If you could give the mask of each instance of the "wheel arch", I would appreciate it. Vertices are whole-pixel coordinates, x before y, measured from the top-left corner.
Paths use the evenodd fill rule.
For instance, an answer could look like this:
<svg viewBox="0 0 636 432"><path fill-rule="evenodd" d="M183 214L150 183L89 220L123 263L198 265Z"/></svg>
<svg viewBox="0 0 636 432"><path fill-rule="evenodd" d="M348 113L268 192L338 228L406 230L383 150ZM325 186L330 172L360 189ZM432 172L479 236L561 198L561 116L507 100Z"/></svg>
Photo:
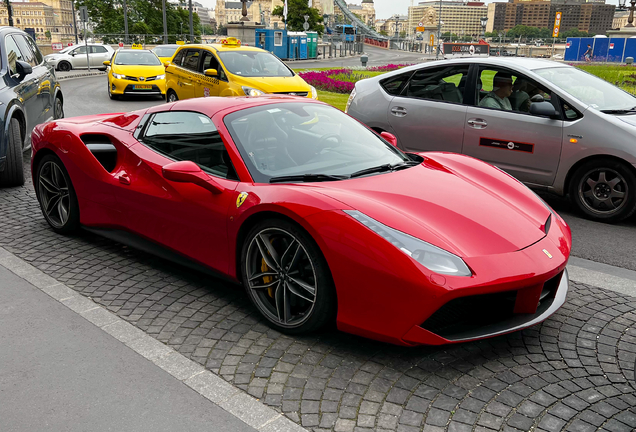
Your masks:
<svg viewBox="0 0 636 432"><path fill-rule="evenodd" d="M571 187L571 183L575 172L583 165L591 161L605 159L612 160L627 166L630 171L636 176L636 167L628 162L624 159L620 157L608 154L594 154L581 159L571 166L568 171L564 184L564 188L563 190L567 195L570 191Z"/></svg>

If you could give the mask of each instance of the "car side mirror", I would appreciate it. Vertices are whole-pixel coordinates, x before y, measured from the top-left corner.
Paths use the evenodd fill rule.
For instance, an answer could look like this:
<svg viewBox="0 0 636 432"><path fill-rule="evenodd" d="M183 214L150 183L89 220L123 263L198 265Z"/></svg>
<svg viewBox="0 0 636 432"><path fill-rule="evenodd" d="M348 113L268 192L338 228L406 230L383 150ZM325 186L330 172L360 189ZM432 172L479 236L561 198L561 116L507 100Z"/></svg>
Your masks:
<svg viewBox="0 0 636 432"><path fill-rule="evenodd" d="M219 194L225 190L222 186L215 181L208 175L195 163L191 161L180 161L165 165L162 169L162 174L165 179L175 182L186 183L193 183L215 194Z"/></svg>
<svg viewBox="0 0 636 432"><path fill-rule="evenodd" d="M391 144L396 147L397 147L397 138L392 134L388 132L383 132L379 135Z"/></svg>
<svg viewBox="0 0 636 432"><path fill-rule="evenodd" d="M535 94L537 95L533 95L530 99L530 101L534 103L543 102L545 101L544 97L540 94Z"/></svg>
<svg viewBox="0 0 636 432"><path fill-rule="evenodd" d="M218 73L216 69L206 69L204 72L205 76L208 76L213 77L218 75Z"/></svg>
<svg viewBox="0 0 636 432"><path fill-rule="evenodd" d="M26 76L32 73L32 67L30 64L23 61L17 60L16 63L16 69L18 73L20 81L22 79Z"/></svg>
<svg viewBox="0 0 636 432"><path fill-rule="evenodd" d="M167 61L163 63L164 67L165 68L166 68L170 65L170 61Z"/></svg>
<svg viewBox="0 0 636 432"><path fill-rule="evenodd" d="M530 108L529 112L534 115L550 117L551 118L558 118L559 114L551 103L546 101L539 102L535 102L530 104Z"/></svg>
<svg viewBox="0 0 636 432"><path fill-rule="evenodd" d="M109 61L103 61L103 65L108 66L110 66L111 62Z"/></svg>

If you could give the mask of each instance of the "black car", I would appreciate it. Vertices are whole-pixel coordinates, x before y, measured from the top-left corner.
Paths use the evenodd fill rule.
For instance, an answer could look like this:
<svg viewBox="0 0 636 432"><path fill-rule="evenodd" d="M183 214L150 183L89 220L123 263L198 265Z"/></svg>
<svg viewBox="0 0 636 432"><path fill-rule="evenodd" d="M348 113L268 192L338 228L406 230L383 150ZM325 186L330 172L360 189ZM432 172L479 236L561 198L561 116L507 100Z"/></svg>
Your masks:
<svg viewBox="0 0 636 432"><path fill-rule="evenodd" d="M0 54L1 58L0 81L0 186L14 186L24 184L23 164L22 160L23 152L30 148L30 134L35 125L54 119L63 118L63 98L59 83L51 66L47 65L34 40L26 33L14 27L0 27Z"/></svg>

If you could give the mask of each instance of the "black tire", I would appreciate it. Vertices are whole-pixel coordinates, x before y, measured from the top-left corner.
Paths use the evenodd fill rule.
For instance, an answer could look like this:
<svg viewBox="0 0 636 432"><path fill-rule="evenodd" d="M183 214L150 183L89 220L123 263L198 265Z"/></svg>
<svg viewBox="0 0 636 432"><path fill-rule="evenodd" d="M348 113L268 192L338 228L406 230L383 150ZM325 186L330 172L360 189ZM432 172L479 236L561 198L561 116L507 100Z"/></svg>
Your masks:
<svg viewBox="0 0 636 432"><path fill-rule="evenodd" d="M0 185L5 186L21 186L25 182L23 166L23 144L20 125L19 121L15 118L11 118L9 128L9 135L7 152L4 170L0 174Z"/></svg>
<svg viewBox="0 0 636 432"><path fill-rule="evenodd" d="M119 95L116 95L112 94L111 89L111 85L112 84L108 83L108 90L107 88L109 98L112 100L117 100L119 99Z"/></svg>
<svg viewBox="0 0 636 432"><path fill-rule="evenodd" d="M69 71L73 68L72 67L70 63L66 61L63 61L58 64L58 70L65 72Z"/></svg>
<svg viewBox="0 0 636 432"><path fill-rule="evenodd" d="M166 99L167 103L171 103L179 100L177 95L173 90L169 90L166 94Z"/></svg>
<svg viewBox="0 0 636 432"><path fill-rule="evenodd" d="M55 99L54 106L54 119L60 119L64 118L64 114L63 105L62 99L60 97L56 97Z"/></svg>
<svg viewBox="0 0 636 432"><path fill-rule="evenodd" d="M598 221L612 223L626 219L636 212L636 174L624 163L611 159L597 159L586 162L575 171L570 182L569 193L572 201L587 218Z"/></svg>
<svg viewBox="0 0 636 432"><path fill-rule="evenodd" d="M76 231L79 227L79 207L77 198L69 175L62 162L56 155L48 154L41 159L37 167L34 186L38 200L43 214L47 222L55 232L64 234Z"/></svg>
<svg viewBox="0 0 636 432"><path fill-rule="evenodd" d="M241 249L241 274L248 297L272 327L281 332L289 334L297 334L311 332L335 322L337 307L337 297L331 274L326 261L319 248L309 234L293 223L280 219L268 219L255 224L246 237ZM260 243L264 238L274 250L274 254L267 252L267 258L263 258L262 252L265 243ZM302 285L315 287L313 293L304 289ZM279 305L284 305L285 312L280 312ZM253 276L267 272L269 276ZM279 269L274 268L280 264Z"/></svg>

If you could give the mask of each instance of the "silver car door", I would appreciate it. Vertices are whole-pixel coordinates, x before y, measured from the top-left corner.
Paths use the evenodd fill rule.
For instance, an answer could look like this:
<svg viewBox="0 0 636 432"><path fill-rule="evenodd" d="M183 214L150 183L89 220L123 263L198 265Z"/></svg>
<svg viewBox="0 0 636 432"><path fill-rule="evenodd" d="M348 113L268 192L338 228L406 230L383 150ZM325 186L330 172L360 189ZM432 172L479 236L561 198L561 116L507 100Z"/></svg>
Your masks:
<svg viewBox="0 0 636 432"><path fill-rule="evenodd" d="M549 104L551 97L551 91L531 79L513 71L495 67L481 66L479 72L474 106L469 106L467 111L463 153L481 159L502 169L525 183L540 185L552 185L559 163L561 153L563 136L563 122L560 117L556 118L530 113L532 104ZM554 106L559 107L555 97Z"/></svg>
<svg viewBox="0 0 636 432"><path fill-rule="evenodd" d="M90 46L90 61L91 67L103 67L103 61L109 60L108 52L106 48L102 46L96 45L92 45L94 46Z"/></svg>
<svg viewBox="0 0 636 432"><path fill-rule="evenodd" d="M467 81L469 65L454 64L434 67L425 67L416 72L398 95L394 97L389 106L388 119L389 123L398 136L399 143L406 151L440 151L461 152L462 146L467 106L463 104L464 98L464 91Z"/></svg>
<svg viewBox="0 0 636 432"><path fill-rule="evenodd" d="M86 68L87 66L86 46L82 45L77 48L69 53L72 57L72 64L73 68Z"/></svg>

